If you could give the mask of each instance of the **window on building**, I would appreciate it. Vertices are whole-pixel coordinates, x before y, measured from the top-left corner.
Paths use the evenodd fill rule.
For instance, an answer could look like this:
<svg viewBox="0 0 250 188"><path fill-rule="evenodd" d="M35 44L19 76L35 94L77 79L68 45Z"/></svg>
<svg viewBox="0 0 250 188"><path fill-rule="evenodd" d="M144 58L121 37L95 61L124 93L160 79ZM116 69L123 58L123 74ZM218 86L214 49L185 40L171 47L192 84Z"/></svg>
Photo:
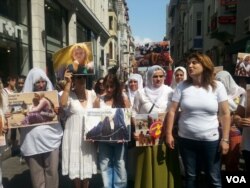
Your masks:
<svg viewBox="0 0 250 188"><path fill-rule="evenodd" d="M109 59L113 59L113 45L111 41L109 44Z"/></svg>
<svg viewBox="0 0 250 188"><path fill-rule="evenodd" d="M68 23L67 15L67 11L57 3L53 1L46 0L45 3L45 24L47 39L47 41L49 41L62 47L66 45L67 43L67 21Z"/></svg>
<svg viewBox="0 0 250 188"><path fill-rule="evenodd" d="M67 10L63 8L60 4L55 1L47 0L45 0L44 6L45 12L45 31L42 35L46 41L46 66L48 71L48 75L52 81L55 81L55 76L53 68L52 56L54 52L68 45L68 19Z"/></svg>
<svg viewBox="0 0 250 188"><path fill-rule="evenodd" d="M211 10L210 6L208 6L207 11L207 33L210 33L210 29L211 19Z"/></svg>
<svg viewBox="0 0 250 188"><path fill-rule="evenodd" d="M0 58L2 63L0 63L0 76L5 82L6 77L11 74L17 74L15 75L23 74L27 74L30 68L31 60L31 47L29 43L30 39L29 37L30 31L30 25L29 21L30 13L30 0L0 0L0 20L2 24L2 29L0 32ZM8 29L12 29L13 32L8 32Z"/></svg>
<svg viewBox="0 0 250 188"><path fill-rule="evenodd" d="M112 30L113 28L113 17L111 16L109 16L109 29Z"/></svg>
<svg viewBox="0 0 250 188"><path fill-rule="evenodd" d="M101 54L100 61L102 66L104 66L104 50L101 50Z"/></svg>
<svg viewBox="0 0 250 188"><path fill-rule="evenodd" d="M196 23L196 36L201 36L202 32L202 13L201 12L197 12L196 18L197 16Z"/></svg>
<svg viewBox="0 0 250 188"><path fill-rule="evenodd" d="M189 28L189 40L192 39L193 35L192 37L193 31L193 19L192 15L190 15L189 22L190 27Z"/></svg>
<svg viewBox="0 0 250 188"><path fill-rule="evenodd" d="M17 0L1 0L0 3L0 10L1 16L7 17L12 20L17 20L18 18L18 5Z"/></svg>

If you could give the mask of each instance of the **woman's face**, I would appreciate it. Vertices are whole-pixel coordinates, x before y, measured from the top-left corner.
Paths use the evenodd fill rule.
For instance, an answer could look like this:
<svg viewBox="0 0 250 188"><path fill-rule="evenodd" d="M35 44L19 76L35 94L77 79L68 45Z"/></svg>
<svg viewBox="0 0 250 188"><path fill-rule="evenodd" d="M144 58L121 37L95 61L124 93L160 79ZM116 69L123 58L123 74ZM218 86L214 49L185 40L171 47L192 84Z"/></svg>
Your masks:
<svg viewBox="0 0 250 188"><path fill-rule="evenodd" d="M196 58L190 58L192 59L188 60L187 64L188 70L188 74L189 74L191 78L198 76L201 76L202 74L204 69L203 68L202 64L199 61L198 62Z"/></svg>
<svg viewBox="0 0 250 188"><path fill-rule="evenodd" d="M45 80L42 79L38 80L38 81L34 83L34 91L45 91L46 90L47 82Z"/></svg>
<svg viewBox="0 0 250 188"><path fill-rule="evenodd" d="M164 74L162 70L156 70L153 75L152 79L153 85L153 87L158 88L163 85L164 81Z"/></svg>
<svg viewBox="0 0 250 188"><path fill-rule="evenodd" d="M98 81L98 85L100 90L104 90L105 89L104 86L104 82L103 84L104 80L102 79Z"/></svg>
<svg viewBox="0 0 250 188"><path fill-rule="evenodd" d="M176 83L178 83L184 80L184 72L183 71L179 69L179 71L178 69L175 73L175 79Z"/></svg>
<svg viewBox="0 0 250 188"><path fill-rule="evenodd" d="M85 58L85 53L83 49L79 47L80 48L76 48L73 53L73 59L78 61L80 64L83 63L83 62Z"/></svg>
<svg viewBox="0 0 250 188"><path fill-rule="evenodd" d="M131 79L129 82L129 87L131 91L137 91L138 89L138 81L136 80Z"/></svg>
<svg viewBox="0 0 250 188"><path fill-rule="evenodd" d="M246 56L244 60L245 62L250 63L250 56Z"/></svg>
<svg viewBox="0 0 250 188"><path fill-rule="evenodd" d="M76 88L78 88L82 86L85 86L85 77L83 76L75 76L73 77L74 81L74 84Z"/></svg>
<svg viewBox="0 0 250 188"><path fill-rule="evenodd" d="M112 97L114 95L115 89L116 89L114 84L112 83L107 83L105 87L106 93L107 96Z"/></svg>

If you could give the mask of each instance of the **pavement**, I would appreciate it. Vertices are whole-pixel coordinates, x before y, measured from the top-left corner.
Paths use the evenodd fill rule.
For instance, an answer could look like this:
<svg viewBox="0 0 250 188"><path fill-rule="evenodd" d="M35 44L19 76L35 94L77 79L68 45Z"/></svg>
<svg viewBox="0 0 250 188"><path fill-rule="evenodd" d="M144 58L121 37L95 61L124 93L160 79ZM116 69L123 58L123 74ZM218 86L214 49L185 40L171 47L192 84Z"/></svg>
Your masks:
<svg viewBox="0 0 250 188"><path fill-rule="evenodd" d="M30 173L28 167L25 163L21 164L20 162L20 158L19 156L15 156L13 157L9 157L2 161L3 180L3 184L4 188L32 188L30 176ZM74 186L73 181L68 178L67 176L62 176L59 168L59 188L74 188ZM97 173L90 181L90 188L101 188L102 186L102 182L101 175Z"/></svg>

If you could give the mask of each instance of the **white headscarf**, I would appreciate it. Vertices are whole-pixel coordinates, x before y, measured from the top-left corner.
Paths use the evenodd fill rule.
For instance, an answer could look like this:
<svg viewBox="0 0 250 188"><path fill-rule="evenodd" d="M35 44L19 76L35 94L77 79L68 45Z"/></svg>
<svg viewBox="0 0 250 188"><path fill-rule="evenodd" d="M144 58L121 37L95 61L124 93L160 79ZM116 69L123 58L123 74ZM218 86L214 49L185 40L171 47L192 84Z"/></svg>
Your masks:
<svg viewBox="0 0 250 188"><path fill-rule="evenodd" d="M43 80L47 82L46 89L46 91L50 91L53 90L53 86L51 82L44 71L42 69L38 68L32 68L29 72L26 78L23 89L22 91L25 92L33 92L34 90L34 84L38 81L42 79Z"/></svg>
<svg viewBox="0 0 250 188"><path fill-rule="evenodd" d="M129 87L129 82L132 80L136 80L138 84L138 90L142 89L143 87L143 80L141 75L139 74L131 74L129 77L127 83L128 81L128 96L131 103L131 105L133 105L134 99L134 97L137 91L131 91L131 89Z"/></svg>
<svg viewBox="0 0 250 188"><path fill-rule="evenodd" d="M152 103L153 104L157 105L155 106L160 106L160 103L164 102L162 101L161 100L161 96L164 92L164 90L169 86L164 85L164 81L162 84L159 88L155 88L153 85L153 76L155 72L155 71L160 70L163 72L164 76L165 77L166 77L166 73L163 68L157 65L153 65L155 66L150 67L147 72L146 75L146 80L145 87L144 89L146 94Z"/></svg>
<svg viewBox="0 0 250 188"><path fill-rule="evenodd" d="M233 78L232 77L229 72L225 71L221 71L217 73L215 77L217 80L222 82L226 89L228 96L228 101L230 106L230 110L233 111L235 111L237 109L237 105L234 101L235 98L238 97L244 93L245 93L245 89L237 85Z"/></svg>
<svg viewBox="0 0 250 188"><path fill-rule="evenodd" d="M181 66L179 66L175 68L173 73L171 85L171 88L175 89L177 85L175 77L176 72L179 70L181 70L184 74L184 80L188 79L187 78L187 72L185 68Z"/></svg>

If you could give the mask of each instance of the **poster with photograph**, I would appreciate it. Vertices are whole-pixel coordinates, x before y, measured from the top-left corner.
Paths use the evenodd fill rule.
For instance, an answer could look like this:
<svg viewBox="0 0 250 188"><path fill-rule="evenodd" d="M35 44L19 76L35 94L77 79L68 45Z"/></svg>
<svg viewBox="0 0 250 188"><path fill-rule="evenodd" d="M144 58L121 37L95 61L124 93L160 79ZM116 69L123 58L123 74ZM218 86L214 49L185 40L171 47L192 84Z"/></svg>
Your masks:
<svg viewBox="0 0 250 188"><path fill-rule="evenodd" d="M93 47L92 42L85 42L83 43L77 43L66 47L62 49L61 49L54 54L52 58L53 62L53 67L57 78L62 79L63 79L65 70L67 69L76 75L93 75L95 71L95 66L93 56Z"/></svg>
<svg viewBox="0 0 250 188"><path fill-rule="evenodd" d="M8 127L11 128L18 128L32 126L36 126L46 124L46 125L50 124L54 124L58 123L57 112L54 110L59 108L58 93L55 89L54 91L35 92L27 93L18 93L12 94L8 96L10 117L8 117Z"/></svg>
<svg viewBox="0 0 250 188"><path fill-rule="evenodd" d="M170 41L161 41L159 42L151 42L147 43L144 45L137 45L135 51L135 59L137 63L137 67L147 67L155 65L159 65L163 67L164 67L168 66L170 55Z"/></svg>
<svg viewBox="0 0 250 188"><path fill-rule="evenodd" d="M246 108L245 114L246 112L245 116L246 118L250 118L250 84L247 84L246 87L246 98L247 96L246 101L246 105L247 103Z"/></svg>
<svg viewBox="0 0 250 188"><path fill-rule="evenodd" d="M250 53L238 53L237 56L237 60L235 70L235 76L250 77Z"/></svg>
<svg viewBox="0 0 250 188"><path fill-rule="evenodd" d="M163 126L163 122L165 117L165 113L153 113L151 114L137 114L135 118L135 135L137 136L136 145L138 147L146 146L150 146L162 144L162 143L160 139L162 135Z"/></svg>
<svg viewBox="0 0 250 188"><path fill-rule="evenodd" d="M127 108L114 108L106 109L95 108L91 109L88 109L87 112L85 122L85 128L84 139L87 140L104 141L115 142L123 140L124 141L130 141L130 137L131 127L130 123L131 119L131 109Z"/></svg>
<svg viewBox="0 0 250 188"><path fill-rule="evenodd" d="M4 126L4 116L0 115L0 146L5 146L6 144L5 134L2 133L2 130Z"/></svg>

